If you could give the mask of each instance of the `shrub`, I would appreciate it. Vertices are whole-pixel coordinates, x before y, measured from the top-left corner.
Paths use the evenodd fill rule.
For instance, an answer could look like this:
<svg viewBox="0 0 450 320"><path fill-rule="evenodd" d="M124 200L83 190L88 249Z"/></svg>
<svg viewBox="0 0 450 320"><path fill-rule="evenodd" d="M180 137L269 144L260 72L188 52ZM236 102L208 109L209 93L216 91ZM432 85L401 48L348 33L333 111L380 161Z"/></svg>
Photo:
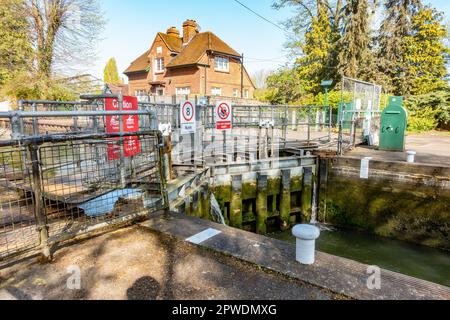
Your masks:
<svg viewBox="0 0 450 320"><path fill-rule="evenodd" d="M412 131L423 131L432 130L450 123L450 91L436 91L428 94L408 97L405 101L405 106L409 113L409 122L408 129Z"/></svg>
<svg viewBox="0 0 450 320"><path fill-rule="evenodd" d="M436 111L431 107L426 107L413 111L414 112L409 112L408 117L408 130L412 132L421 132L428 131L436 129L439 123L436 117Z"/></svg>
<svg viewBox="0 0 450 320"><path fill-rule="evenodd" d="M13 100L48 100L65 101L77 99L77 95L67 87L54 81L53 80L34 76L28 73L18 73L5 84L1 91L1 95L8 97Z"/></svg>

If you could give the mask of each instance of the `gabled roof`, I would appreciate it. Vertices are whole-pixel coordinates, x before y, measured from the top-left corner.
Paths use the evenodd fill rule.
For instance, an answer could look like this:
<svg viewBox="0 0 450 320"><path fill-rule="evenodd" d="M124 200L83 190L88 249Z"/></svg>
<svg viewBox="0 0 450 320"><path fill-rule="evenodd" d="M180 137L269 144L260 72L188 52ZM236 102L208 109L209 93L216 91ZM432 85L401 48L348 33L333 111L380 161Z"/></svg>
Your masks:
<svg viewBox="0 0 450 320"><path fill-rule="evenodd" d="M208 51L212 51L220 53L238 58L240 57L239 53L238 53L213 33L211 32L197 33L191 40L181 51L170 63L165 66L168 68L178 67L180 66L197 64L205 53Z"/></svg>
<svg viewBox="0 0 450 320"><path fill-rule="evenodd" d="M178 67L188 65L193 65L198 64L203 55L209 51L218 53L238 58L242 57L238 53L212 32L205 32L196 34L187 45L183 46L183 38L171 36L160 31L156 36L160 36L171 52L178 53L178 55L169 62L166 66L168 68ZM150 49L133 61L129 67L124 72L124 74L128 74L138 72L145 72L151 64L149 58L151 47Z"/></svg>
<svg viewBox="0 0 450 320"><path fill-rule="evenodd" d="M115 94L122 93L122 95L129 95L129 86L128 84L114 83L109 83L105 85L108 87L112 94Z"/></svg>
<svg viewBox="0 0 450 320"><path fill-rule="evenodd" d="M124 72L124 74L127 74L137 72L141 72L146 71L146 70L150 65L149 57L150 51L150 49L149 49L130 64L130 65Z"/></svg>

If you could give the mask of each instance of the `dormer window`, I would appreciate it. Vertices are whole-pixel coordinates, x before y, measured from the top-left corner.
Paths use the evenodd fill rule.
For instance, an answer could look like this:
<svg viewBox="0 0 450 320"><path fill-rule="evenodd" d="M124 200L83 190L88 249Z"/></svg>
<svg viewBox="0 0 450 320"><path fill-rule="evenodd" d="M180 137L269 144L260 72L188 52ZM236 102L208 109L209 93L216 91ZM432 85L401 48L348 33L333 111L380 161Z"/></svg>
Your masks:
<svg viewBox="0 0 450 320"><path fill-rule="evenodd" d="M156 58L155 61L155 73L163 73L164 71L164 58Z"/></svg>
<svg viewBox="0 0 450 320"><path fill-rule="evenodd" d="M215 58L215 70L218 71L225 72L229 72L229 59L225 57L217 56Z"/></svg>

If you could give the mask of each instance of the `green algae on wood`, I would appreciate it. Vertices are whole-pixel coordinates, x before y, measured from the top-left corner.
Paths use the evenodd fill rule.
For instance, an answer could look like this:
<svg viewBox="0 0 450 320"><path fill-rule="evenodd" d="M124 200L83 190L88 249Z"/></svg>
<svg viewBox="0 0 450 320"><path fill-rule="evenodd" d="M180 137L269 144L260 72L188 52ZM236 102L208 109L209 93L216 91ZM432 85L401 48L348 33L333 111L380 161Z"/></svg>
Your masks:
<svg viewBox="0 0 450 320"><path fill-rule="evenodd" d="M241 196L242 184L242 176L232 176L232 192L230 206L230 226L238 228L242 228L242 219L243 221L242 212L242 200Z"/></svg>
<svg viewBox="0 0 450 320"><path fill-rule="evenodd" d="M267 233L267 223L266 225L268 215L267 208L267 175L259 174L257 183L258 191L256 202L256 233L259 234L263 234L263 235Z"/></svg>

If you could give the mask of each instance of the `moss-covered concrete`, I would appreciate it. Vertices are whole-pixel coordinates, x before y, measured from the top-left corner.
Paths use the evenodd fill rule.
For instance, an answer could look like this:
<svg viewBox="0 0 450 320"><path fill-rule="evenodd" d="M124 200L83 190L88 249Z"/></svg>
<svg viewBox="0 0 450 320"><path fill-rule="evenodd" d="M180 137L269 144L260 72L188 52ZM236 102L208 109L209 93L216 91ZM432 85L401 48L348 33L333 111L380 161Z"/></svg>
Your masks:
<svg viewBox="0 0 450 320"><path fill-rule="evenodd" d="M344 227L356 229L378 235L412 242L433 247L450 250L450 190L446 190L436 187L426 186L419 182L415 185L390 181L389 179L376 179L364 180L341 173L331 173L328 179L326 198L321 196L321 208L327 208L319 213L319 221L325 222Z"/></svg>
<svg viewBox="0 0 450 320"><path fill-rule="evenodd" d="M267 232L267 219L274 218L282 231L288 228L295 222L295 217L293 209L299 210L292 205L291 192L297 192L301 198L302 208L307 216L310 217L311 207L311 196L312 188L303 186L303 174L297 174L289 178L288 188L283 188L281 175L267 177L266 187L262 190L259 188L256 180L252 180L242 181L240 192L233 192L231 182L215 186L211 189L220 205L223 212L225 216L226 222L235 227L242 228L244 224L255 224L255 228L257 232L263 234ZM306 196L301 196L303 190L310 193ZM225 215L226 211L229 215Z"/></svg>

